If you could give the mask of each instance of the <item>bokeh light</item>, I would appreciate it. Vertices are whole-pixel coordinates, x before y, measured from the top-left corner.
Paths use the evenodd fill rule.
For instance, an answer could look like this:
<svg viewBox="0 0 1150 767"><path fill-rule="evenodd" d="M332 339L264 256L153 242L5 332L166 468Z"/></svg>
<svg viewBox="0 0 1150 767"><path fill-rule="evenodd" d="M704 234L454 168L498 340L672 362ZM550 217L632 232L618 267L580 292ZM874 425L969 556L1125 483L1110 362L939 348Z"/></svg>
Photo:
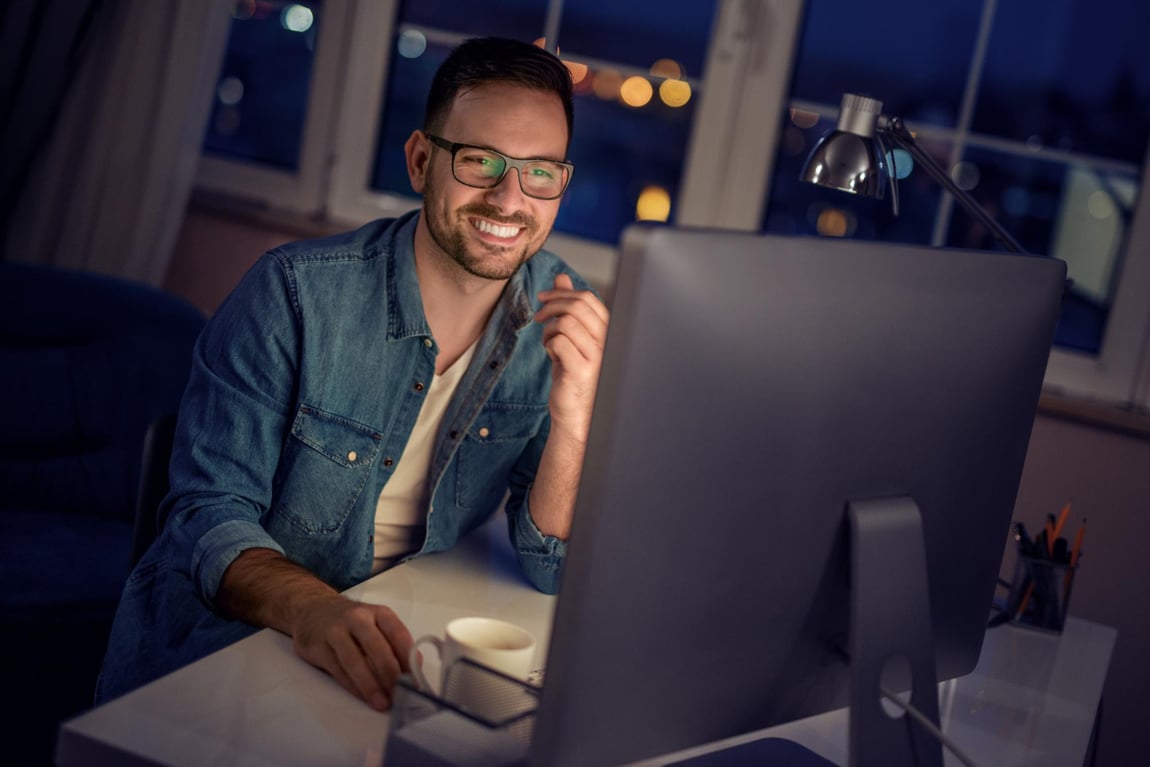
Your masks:
<svg viewBox="0 0 1150 767"><path fill-rule="evenodd" d="M627 105L633 107L642 107L649 103L654 94L654 90L651 84L645 77L637 76L630 76L622 83L619 93L620 100Z"/></svg>
<svg viewBox="0 0 1150 767"><path fill-rule="evenodd" d="M299 4L290 4L284 8L281 14L281 25L286 29L293 32L302 33L308 31L312 26L314 22L314 14L312 10L306 6Z"/></svg>
<svg viewBox="0 0 1150 767"><path fill-rule="evenodd" d="M808 129L814 127L819 122L819 114L816 112L795 108L791 108L790 113L790 119L793 125L802 129Z"/></svg>
<svg viewBox="0 0 1150 767"><path fill-rule="evenodd" d="M952 179L959 188L965 191L970 191L978 186L980 179L980 172L978 167L973 163L962 161L954 165L950 174Z"/></svg>
<svg viewBox="0 0 1150 767"><path fill-rule="evenodd" d="M668 106L674 108L682 107L688 103L692 95L690 84L683 80L677 79L666 79L659 85L659 95L662 102Z"/></svg>
<svg viewBox="0 0 1150 767"><path fill-rule="evenodd" d="M1087 208L1090 215L1094 218L1100 220L1105 220L1114 216L1117 211L1114 201L1110 195L1100 190L1091 193L1087 199Z"/></svg>
<svg viewBox="0 0 1150 767"><path fill-rule="evenodd" d="M217 86L216 92L218 100L223 104L229 106L233 106L239 103L243 99L244 93L244 87L243 83L239 78L232 76L228 76L221 79Z"/></svg>
<svg viewBox="0 0 1150 767"><path fill-rule="evenodd" d="M417 30L406 30L400 34L397 43L397 52L405 58L412 59L420 58L426 50L427 46L427 40L425 35L421 32Z"/></svg>
<svg viewBox="0 0 1150 767"><path fill-rule="evenodd" d="M233 18L239 20L246 20L252 18L256 10L256 0L237 0L233 4L231 13Z"/></svg>
<svg viewBox="0 0 1150 767"><path fill-rule="evenodd" d="M649 185L641 191L636 204L636 220L666 222L669 217L671 205L671 199L667 189L657 185Z"/></svg>
<svg viewBox="0 0 1150 767"><path fill-rule="evenodd" d="M913 172L914 166L914 161L912 156L905 149L897 148L891 151L887 157L888 167L893 169L894 177L899 180L905 179Z"/></svg>
<svg viewBox="0 0 1150 767"><path fill-rule="evenodd" d="M681 79L683 76L682 68L678 62L668 58L661 58L654 62L650 68L649 72L651 76L668 79Z"/></svg>
<svg viewBox="0 0 1150 767"><path fill-rule="evenodd" d="M816 229L820 235L834 237L846 237L853 233L855 226L854 217L841 209L833 207L827 207L819 213L816 223Z"/></svg>

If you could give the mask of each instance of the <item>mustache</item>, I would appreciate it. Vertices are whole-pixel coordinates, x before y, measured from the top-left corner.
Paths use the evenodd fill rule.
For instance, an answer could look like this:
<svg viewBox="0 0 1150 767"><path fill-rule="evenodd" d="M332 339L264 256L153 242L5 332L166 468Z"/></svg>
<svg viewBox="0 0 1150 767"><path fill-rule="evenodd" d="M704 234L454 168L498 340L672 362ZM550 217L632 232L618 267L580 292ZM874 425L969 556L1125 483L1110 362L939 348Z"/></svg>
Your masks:
<svg viewBox="0 0 1150 767"><path fill-rule="evenodd" d="M517 213L510 216L505 216L496 207L481 203L474 203L463 206L459 210L460 214L486 218L501 224L529 227L534 226L534 220L525 214Z"/></svg>

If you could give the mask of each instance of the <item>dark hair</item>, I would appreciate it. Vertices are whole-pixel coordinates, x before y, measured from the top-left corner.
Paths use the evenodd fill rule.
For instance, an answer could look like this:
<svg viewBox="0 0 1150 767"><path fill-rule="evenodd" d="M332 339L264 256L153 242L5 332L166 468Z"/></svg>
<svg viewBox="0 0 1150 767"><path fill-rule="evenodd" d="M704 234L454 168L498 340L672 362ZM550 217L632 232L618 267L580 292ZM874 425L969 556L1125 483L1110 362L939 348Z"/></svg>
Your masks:
<svg viewBox="0 0 1150 767"><path fill-rule="evenodd" d="M566 117L569 143L573 128L573 83L569 70L556 56L535 45L511 39L488 37L467 40L454 49L436 72L427 99L424 120L424 131L434 132L440 129L459 93L488 82L506 82L555 93L562 102Z"/></svg>

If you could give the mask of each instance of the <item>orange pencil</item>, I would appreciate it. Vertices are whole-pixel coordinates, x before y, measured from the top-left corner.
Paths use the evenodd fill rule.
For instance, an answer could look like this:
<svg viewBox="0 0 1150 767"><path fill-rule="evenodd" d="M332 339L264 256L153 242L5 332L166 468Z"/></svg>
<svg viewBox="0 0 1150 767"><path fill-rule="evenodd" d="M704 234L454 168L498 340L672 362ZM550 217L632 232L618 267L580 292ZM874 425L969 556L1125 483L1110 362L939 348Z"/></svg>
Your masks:
<svg viewBox="0 0 1150 767"><path fill-rule="evenodd" d="M1051 547L1051 552L1054 543L1061 534L1068 516L1071 508L1071 504L1067 503L1060 512L1052 533L1052 536L1048 543Z"/></svg>
<svg viewBox="0 0 1150 767"><path fill-rule="evenodd" d="M1080 553L1086 525L1086 518L1083 518L1082 522L1076 533L1071 550L1069 563L1072 567L1076 565Z"/></svg>
<svg viewBox="0 0 1150 767"><path fill-rule="evenodd" d="M1018 607L1015 617L1016 619L1020 619L1024 614L1034 590L1034 581L1031 580Z"/></svg>
<svg viewBox="0 0 1150 767"><path fill-rule="evenodd" d="M1075 567L1079 557L1084 536L1086 524L1086 518L1083 518L1082 522L1076 533L1070 554L1069 562L1069 566L1065 574L1063 590L1064 601L1068 599L1069 592Z"/></svg>

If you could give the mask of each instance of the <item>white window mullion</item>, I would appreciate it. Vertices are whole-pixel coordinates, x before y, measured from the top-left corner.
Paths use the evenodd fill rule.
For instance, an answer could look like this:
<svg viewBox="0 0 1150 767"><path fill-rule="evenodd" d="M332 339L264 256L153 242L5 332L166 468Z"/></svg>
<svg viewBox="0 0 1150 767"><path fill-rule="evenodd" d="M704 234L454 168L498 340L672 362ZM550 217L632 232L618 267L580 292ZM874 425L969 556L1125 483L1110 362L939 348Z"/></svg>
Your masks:
<svg viewBox="0 0 1150 767"><path fill-rule="evenodd" d="M196 179L196 188L232 197L241 197L264 207L316 216L322 209L326 190L330 138L333 130L333 118L341 92L340 84L345 53L347 25L350 19L352 0L327 0L323 7L308 98L307 114L301 140L299 167L297 171L284 170L249 162L235 161L205 153L201 156Z"/></svg>
<svg viewBox="0 0 1150 767"><path fill-rule="evenodd" d="M758 229L769 188L783 111L786 107L792 63L799 36L804 2L800 0L724 0L720 4L708 55L701 105L689 147L683 187L675 221L681 225L718 227L754 231Z"/></svg>
<svg viewBox="0 0 1150 767"><path fill-rule="evenodd" d="M377 193L371 189L371 176L373 171L385 89L396 30L398 0L361 0L355 4L343 100L340 104L331 168L331 183L327 213L334 220L356 224L382 217L395 216L419 206L419 198Z"/></svg>

